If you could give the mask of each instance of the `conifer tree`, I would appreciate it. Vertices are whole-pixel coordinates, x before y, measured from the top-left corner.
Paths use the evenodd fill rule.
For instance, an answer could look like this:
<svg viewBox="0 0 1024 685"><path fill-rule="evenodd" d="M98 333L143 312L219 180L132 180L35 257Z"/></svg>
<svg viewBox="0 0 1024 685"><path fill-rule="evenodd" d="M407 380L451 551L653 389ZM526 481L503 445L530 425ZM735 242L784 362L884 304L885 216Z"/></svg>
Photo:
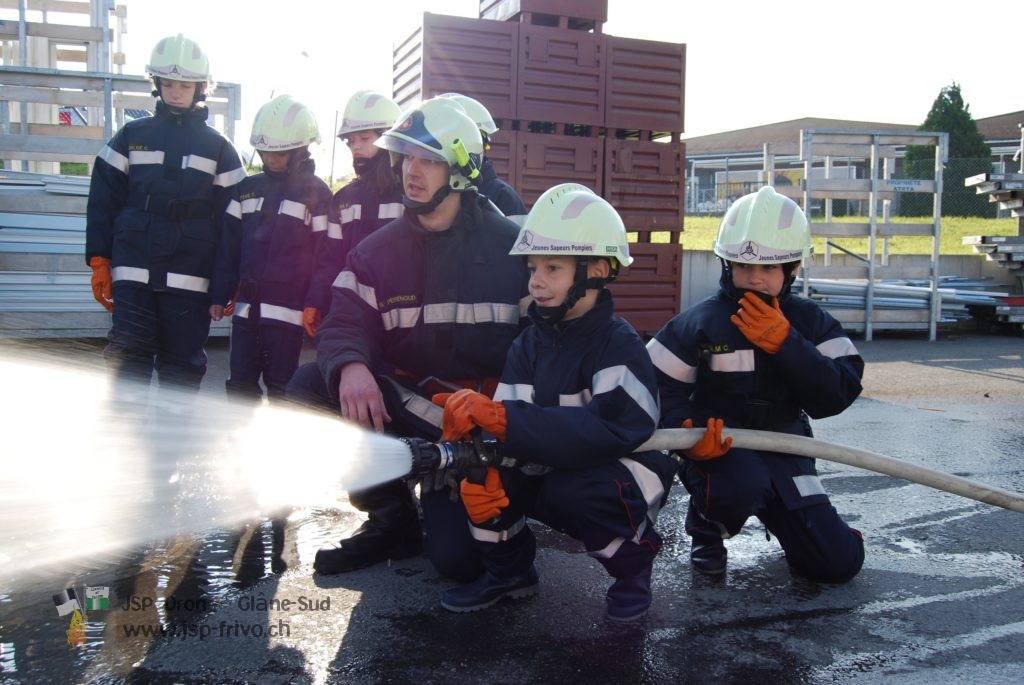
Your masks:
<svg viewBox="0 0 1024 685"><path fill-rule="evenodd" d="M991 149L985 142L963 98L959 84L954 82L941 90L919 131L936 131L949 133L948 161L943 172L942 215L995 217L995 209L986 196L977 194L973 188L964 187L964 178L991 171ZM930 146L909 146L906 157L906 177L911 178L933 178L935 149ZM924 216L932 213L930 197L922 194L907 194L903 200L901 214L908 216Z"/></svg>

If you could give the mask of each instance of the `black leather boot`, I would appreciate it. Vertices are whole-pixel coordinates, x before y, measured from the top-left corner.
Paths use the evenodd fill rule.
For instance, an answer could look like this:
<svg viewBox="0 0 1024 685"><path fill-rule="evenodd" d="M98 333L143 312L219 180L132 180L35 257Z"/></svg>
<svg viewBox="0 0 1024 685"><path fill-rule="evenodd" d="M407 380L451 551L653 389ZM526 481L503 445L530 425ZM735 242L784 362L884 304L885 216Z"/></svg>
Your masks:
<svg viewBox="0 0 1024 685"><path fill-rule="evenodd" d="M536 594L539 580L535 569L532 565L524 574L507 578L499 578L487 571L477 580L463 586L447 590L442 593L441 604L447 610L458 613L477 611L491 606L505 598L525 598Z"/></svg>
<svg viewBox="0 0 1024 685"><path fill-rule="evenodd" d="M705 575L720 575L725 572L727 563L727 551L724 545L721 531L717 525L706 520L696 509L691 498L685 522L686 531L691 537L691 547L690 558L693 569Z"/></svg>
<svg viewBox="0 0 1024 685"><path fill-rule="evenodd" d="M368 513L369 517L353 535L337 543L322 547L315 556L314 568L318 573L329 575L347 572L392 559L408 558L420 554L423 548L422 533L418 513L407 484L403 481L394 481L363 491L350 493L350 501L355 507Z"/></svg>
<svg viewBox="0 0 1024 685"><path fill-rule="evenodd" d="M727 551L721 537L713 537L696 534L691 536L691 545L690 560L694 570L707 575L721 575L726 571L727 561Z"/></svg>

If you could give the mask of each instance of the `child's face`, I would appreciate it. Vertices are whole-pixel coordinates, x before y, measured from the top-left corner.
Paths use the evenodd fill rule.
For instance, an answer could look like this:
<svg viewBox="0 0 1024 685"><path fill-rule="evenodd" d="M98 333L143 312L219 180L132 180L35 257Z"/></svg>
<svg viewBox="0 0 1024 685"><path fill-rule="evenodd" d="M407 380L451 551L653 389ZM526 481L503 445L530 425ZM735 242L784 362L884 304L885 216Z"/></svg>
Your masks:
<svg viewBox="0 0 1024 685"><path fill-rule="evenodd" d="M576 257L543 255L528 255L527 260L527 267L530 274L529 287L530 294L540 307L557 307L563 304L574 282L577 263ZM597 296L597 290L587 290L585 295L579 299L565 315L562 320L570 320L581 316L593 307ZM591 260L592 264L588 268L588 276L607 275L595 273L601 269L593 266L595 260Z"/></svg>
<svg viewBox="0 0 1024 685"><path fill-rule="evenodd" d="M429 202L441 188L448 184L450 175L447 163L438 160L406 154L403 158L402 165L403 187L405 195L411 200L418 202Z"/></svg>
<svg viewBox="0 0 1024 685"><path fill-rule="evenodd" d="M160 91L161 97L165 104L172 107L186 109L191 107L196 93L197 83L172 80L164 78L160 78Z"/></svg>
<svg viewBox="0 0 1024 685"><path fill-rule="evenodd" d="M344 140L349 148L354 159L371 159L381 150L373 144L378 138L377 132L373 130L366 131L358 131L345 135Z"/></svg>
<svg viewBox="0 0 1024 685"><path fill-rule="evenodd" d="M781 265L771 264L751 264L736 262L731 262L731 269L733 285L737 288L759 292L777 298L781 293L785 280L785 275Z"/></svg>
<svg viewBox="0 0 1024 685"><path fill-rule="evenodd" d="M259 153L264 166L269 171L277 173L286 171L287 169L291 154L291 150L281 151L266 151L260 150Z"/></svg>

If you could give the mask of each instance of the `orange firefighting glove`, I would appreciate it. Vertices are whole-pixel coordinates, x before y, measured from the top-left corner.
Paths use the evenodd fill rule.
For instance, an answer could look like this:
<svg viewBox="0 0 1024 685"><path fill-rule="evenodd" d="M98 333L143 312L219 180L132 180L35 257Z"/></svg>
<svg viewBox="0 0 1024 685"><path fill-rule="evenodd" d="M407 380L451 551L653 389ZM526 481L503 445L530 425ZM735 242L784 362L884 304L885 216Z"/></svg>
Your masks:
<svg viewBox="0 0 1024 685"><path fill-rule="evenodd" d="M481 393L467 389L463 389L452 393L439 393L432 396L432 403L445 407L442 422L443 435L442 439L448 441L459 440L468 436L474 427L478 426L495 436L499 441L504 441L506 436L506 411L503 403L493 401Z"/></svg>
<svg viewBox="0 0 1024 685"><path fill-rule="evenodd" d="M709 418L705 432L701 439L690 448L682 450L686 455L692 459L699 461L714 459L722 456L727 453L731 446L733 440L731 436L727 437L723 440L722 435L724 424L722 419ZM685 419L682 425L683 428L693 428L692 419Z"/></svg>
<svg viewBox="0 0 1024 685"><path fill-rule="evenodd" d="M772 299L772 306L766 303L753 293L747 292L740 301L740 309L730 317L732 321L749 341L769 354L776 354L786 339L790 330L790 324L781 311L777 297Z"/></svg>
<svg viewBox="0 0 1024 685"><path fill-rule="evenodd" d="M94 297L108 312L113 312L113 307L111 265L110 259L98 256L95 256L90 259L89 264L93 271L91 279L91 285Z"/></svg>
<svg viewBox="0 0 1024 685"><path fill-rule="evenodd" d="M235 294L225 306L223 312L223 316L228 317L232 317L234 313L235 308L238 296L238 290L236 290Z"/></svg>
<svg viewBox="0 0 1024 685"><path fill-rule="evenodd" d="M317 330L323 320L318 309L314 307L306 307L303 311L303 325L307 334L310 338L314 338Z"/></svg>
<svg viewBox="0 0 1024 685"><path fill-rule="evenodd" d="M453 441L458 439L454 432L454 426L449 426L443 416L442 421L442 441ZM448 401L455 393L437 393L431 396L432 403L441 407L445 407Z"/></svg>
<svg viewBox="0 0 1024 685"><path fill-rule="evenodd" d="M461 480L460 492L463 503L470 518L474 523L481 524L498 517L502 509L508 506L510 502L502 485L499 471L493 467L487 467L485 480L484 484L475 484L466 479Z"/></svg>

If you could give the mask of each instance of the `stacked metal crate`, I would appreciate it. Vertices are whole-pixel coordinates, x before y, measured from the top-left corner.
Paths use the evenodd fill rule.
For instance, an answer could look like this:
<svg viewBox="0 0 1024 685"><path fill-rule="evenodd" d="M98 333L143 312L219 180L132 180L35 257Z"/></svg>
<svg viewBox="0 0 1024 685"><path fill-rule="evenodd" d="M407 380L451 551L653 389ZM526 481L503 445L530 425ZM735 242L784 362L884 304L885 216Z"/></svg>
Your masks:
<svg viewBox="0 0 1024 685"><path fill-rule="evenodd" d="M394 50L393 95L404 108L439 94L454 91L475 97L486 106L502 129L492 138L489 154L499 175L515 187L529 207L545 189L560 182L580 182L606 198L617 208L637 243L633 250L636 261L615 287L622 313L639 331L653 332L678 311L681 255L678 239L683 227L685 147L679 138L683 128L685 45L603 35L602 27L607 18L607 2L590 0L480 0L480 19L424 13L422 24Z"/></svg>

